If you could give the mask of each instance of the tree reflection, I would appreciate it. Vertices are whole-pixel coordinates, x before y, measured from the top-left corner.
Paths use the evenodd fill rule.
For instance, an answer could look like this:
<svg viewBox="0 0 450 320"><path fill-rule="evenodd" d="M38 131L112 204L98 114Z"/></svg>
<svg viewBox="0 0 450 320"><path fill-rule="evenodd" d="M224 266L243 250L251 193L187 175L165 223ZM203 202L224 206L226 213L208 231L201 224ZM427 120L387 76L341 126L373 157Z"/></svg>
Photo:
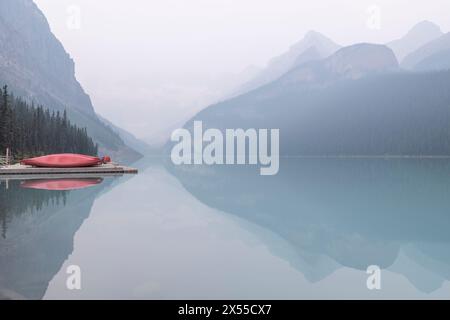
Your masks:
<svg viewBox="0 0 450 320"><path fill-rule="evenodd" d="M45 208L65 206L67 201L67 195L68 191L57 191L49 192L45 190L29 189L20 188L20 181L14 180L16 181L1 181L0 190L0 210L1 232L2 239L6 239L7 235L8 224L15 218L25 214L29 214L31 215L41 211Z"/></svg>

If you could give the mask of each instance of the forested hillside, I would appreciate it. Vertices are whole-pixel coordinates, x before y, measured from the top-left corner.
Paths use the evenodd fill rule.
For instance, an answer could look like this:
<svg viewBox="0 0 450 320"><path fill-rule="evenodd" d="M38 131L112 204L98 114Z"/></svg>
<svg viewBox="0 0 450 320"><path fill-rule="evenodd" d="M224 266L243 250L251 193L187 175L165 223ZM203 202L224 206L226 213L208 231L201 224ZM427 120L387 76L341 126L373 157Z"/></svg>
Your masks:
<svg viewBox="0 0 450 320"><path fill-rule="evenodd" d="M0 0L0 84L8 84L10 90L27 102L42 105L51 110L62 114L65 110L72 123L81 128L86 127L87 133L99 146L100 151L111 156L117 160L131 162L141 158L140 154L126 145L119 135L109 126L104 124L97 116L91 100L78 81L75 76L75 63L60 42L51 31L46 18L33 0Z"/></svg>
<svg viewBox="0 0 450 320"><path fill-rule="evenodd" d="M217 128L223 130L227 128L280 128L280 153L284 155L325 155L329 156L342 155L433 155L450 156L450 71L429 73L396 73L365 77L357 80L343 80L327 85L304 85L293 83L288 85L281 80L239 97L211 106L198 114L185 126L191 130L194 120L203 121L203 128Z"/></svg>
<svg viewBox="0 0 450 320"><path fill-rule="evenodd" d="M72 124L68 119L65 110L62 115L58 112L51 112L42 106L36 106L30 105L21 99L9 94L7 87L5 86L0 91L1 98L0 107L0 154L4 154L7 147L10 148L15 158L21 158L52 153L79 153L92 155L96 155L98 151L98 147L88 135L85 128L80 128Z"/></svg>

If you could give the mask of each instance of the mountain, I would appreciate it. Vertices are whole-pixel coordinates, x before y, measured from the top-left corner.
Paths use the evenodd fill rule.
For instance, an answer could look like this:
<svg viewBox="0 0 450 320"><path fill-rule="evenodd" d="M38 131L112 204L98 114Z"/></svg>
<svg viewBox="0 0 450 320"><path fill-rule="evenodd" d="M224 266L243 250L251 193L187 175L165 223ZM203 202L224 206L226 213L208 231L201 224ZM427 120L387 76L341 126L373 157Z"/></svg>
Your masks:
<svg viewBox="0 0 450 320"><path fill-rule="evenodd" d="M7 84L12 92L30 102L41 104L50 109L61 111L67 109L68 116L76 125L87 128L89 134L99 145L101 153L107 153L119 160L131 160L139 158L139 153L127 146L116 133L98 119L90 99L76 79L74 62L58 40L52 33L45 17L32 0L0 0L0 84Z"/></svg>
<svg viewBox="0 0 450 320"><path fill-rule="evenodd" d="M334 54L328 58L318 61L314 61L300 65L283 76L275 83L279 86L306 84L315 84L332 82L341 79L356 79L368 74L391 71L398 68L398 63L395 56L391 50L385 46L381 45L363 43L346 47L339 50Z"/></svg>
<svg viewBox="0 0 450 320"><path fill-rule="evenodd" d="M448 55L450 51L450 32L424 45L412 53L407 56L404 60L401 65L403 68L412 70L416 68L420 70L439 70L442 63L444 70L446 64L450 59Z"/></svg>
<svg viewBox="0 0 450 320"><path fill-rule="evenodd" d="M236 91L234 95L238 95L252 90L262 86L275 80L293 68L306 62L317 60L327 57L337 51L341 47L320 33L313 31L309 31L302 40L295 44L285 53L272 59L268 64L266 68L261 71L251 80L244 84Z"/></svg>
<svg viewBox="0 0 450 320"><path fill-rule="evenodd" d="M406 35L399 39L391 42L386 45L393 50L396 55L398 60L401 61L409 54L416 50L423 45L429 42L438 38L444 34L441 31L440 27L433 23L428 21L424 21L415 25Z"/></svg>
<svg viewBox="0 0 450 320"><path fill-rule="evenodd" d="M120 138L124 141L126 145L132 148L140 153L144 155L147 154L152 151L152 149L149 145L135 137L134 135L123 129L115 125L111 122L105 118L98 114L97 113L97 117L102 121L120 136Z"/></svg>
<svg viewBox="0 0 450 320"><path fill-rule="evenodd" d="M247 94L213 105L199 113L184 126L191 130L194 120L203 121L203 129L214 128L221 130L229 128L280 128L280 154L292 156L305 155L333 156L340 155L450 155L450 133L448 125L450 121L450 72L416 73L403 72L395 68L397 64L393 52L386 47L366 44L343 48L330 58L299 67L278 80Z"/></svg>
<svg viewBox="0 0 450 320"><path fill-rule="evenodd" d="M424 59L415 65L414 70L417 71L425 71L450 70L450 48L449 50L445 50L441 52L436 53Z"/></svg>

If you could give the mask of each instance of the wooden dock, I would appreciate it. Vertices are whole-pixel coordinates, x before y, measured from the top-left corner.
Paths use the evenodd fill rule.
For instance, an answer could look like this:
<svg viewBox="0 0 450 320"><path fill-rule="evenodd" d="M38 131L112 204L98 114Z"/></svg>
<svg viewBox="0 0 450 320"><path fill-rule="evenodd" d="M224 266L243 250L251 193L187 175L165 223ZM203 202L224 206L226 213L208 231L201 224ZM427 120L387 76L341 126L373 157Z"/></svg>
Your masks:
<svg viewBox="0 0 450 320"><path fill-rule="evenodd" d="M114 174L112 175L121 174L137 174L138 170L134 168L127 167L112 163L111 163L90 167L68 168L45 168L28 166L19 164L7 166L0 167L0 177L5 176L18 176L27 175L40 176L46 175L54 176L65 175L63 176L71 175L75 175L86 174L93 175L98 174L103 175Z"/></svg>

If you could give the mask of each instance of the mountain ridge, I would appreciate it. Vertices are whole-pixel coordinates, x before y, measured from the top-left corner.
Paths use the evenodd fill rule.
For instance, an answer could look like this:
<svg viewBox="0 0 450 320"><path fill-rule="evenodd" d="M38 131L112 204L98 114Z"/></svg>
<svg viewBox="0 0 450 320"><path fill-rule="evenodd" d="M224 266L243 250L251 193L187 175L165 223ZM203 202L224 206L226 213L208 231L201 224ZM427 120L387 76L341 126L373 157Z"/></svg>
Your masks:
<svg viewBox="0 0 450 320"><path fill-rule="evenodd" d="M293 78L289 73L278 80L245 94L206 108L186 123L185 128L192 131L194 121L202 121L204 129L211 128L222 130L229 128L276 128L280 130L280 155L296 156L391 155L450 155L447 123L450 118L448 107L450 100L448 84L450 77L450 72L424 73L413 73L402 71L392 50L382 45L363 44L344 48L329 58L316 62L311 62L299 67L301 72L308 71L306 81L302 78ZM348 69L346 60L340 58L362 58ZM374 63L367 59L366 50L373 50L372 56Z"/></svg>
<svg viewBox="0 0 450 320"><path fill-rule="evenodd" d="M0 5L0 83L8 85L11 92L28 102L40 105L53 110L62 112L66 110L69 118L79 127L86 127L89 135L98 143L100 152L110 155L120 161L133 161L141 157L139 153L126 145L120 137L97 117L91 100L75 77L75 63L59 41L52 32L45 16L32 0L1 0Z"/></svg>
<svg viewBox="0 0 450 320"><path fill-rule="evenodd" d="M444 34L440 37L432 41L427 43L419 48L415 51L408 55L403 61L401 65L403 68L411 70L415 68L415 66L419 64L424 60L434 55L439 54L446 51L450 51L450 32Z"/></svg>
<svg viewBox="0 0 450 320"><path fill-rule="evenodd" d="M427 43L443 35L443 34L439 26L429 21L425 20L416 24L402 37L396 40L390 42L385 44L393 50L397 57L400 63L408 55Z"/></svg>
<svg viewBox="0 0 450 320"><path fill-rule="evenodd" d="M276 80L253 91L260 91L267 87L283 89L284 87L297 86L321 86L330 84L340 80L348 79L353 80L369 75L371 75L399 70L399 65L394 53L391 49L384 45L367 43L361 43L341 48L332 55L324 59L308 61L294 68Z"/></svg>
<svg viewBox="0 0 450 320"><path fill-rule="evenodd" d="M275 80L290 70L303 63L327 57L337 51L341 46L337 44L330 39L318 32L314 31L308 31L303 38L303 39L292 45L287 52L271 59L265 68L256 75L253 79L242 85L236 91L234 95L236 96L258 88Z"/></svg>

